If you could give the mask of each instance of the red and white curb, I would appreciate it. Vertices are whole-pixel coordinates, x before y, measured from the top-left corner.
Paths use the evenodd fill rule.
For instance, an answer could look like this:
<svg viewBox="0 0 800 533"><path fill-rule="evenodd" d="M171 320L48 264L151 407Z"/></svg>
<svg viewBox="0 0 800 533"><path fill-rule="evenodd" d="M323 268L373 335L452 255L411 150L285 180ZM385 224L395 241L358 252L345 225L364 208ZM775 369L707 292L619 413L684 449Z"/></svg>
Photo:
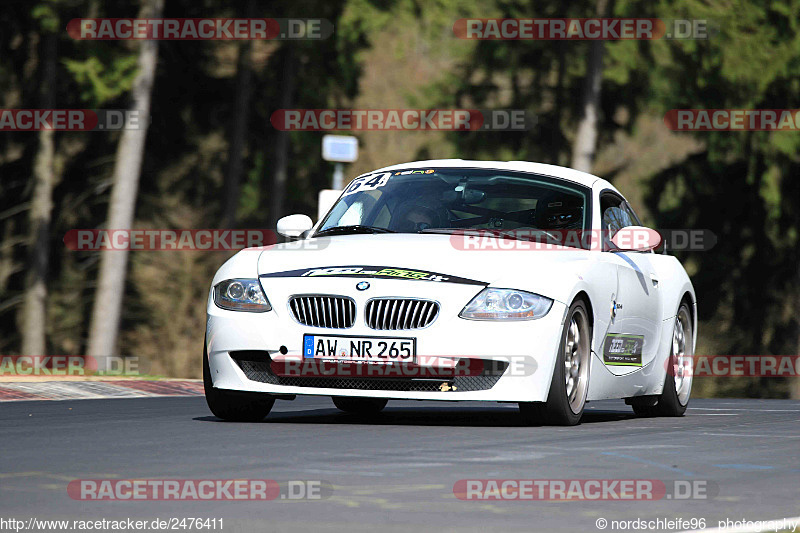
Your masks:
<svg viewBox="0 0 800 533"><path fill-rule="evenodd" d="M0 401L63 400L117 398L129 398L179 396L203 396L203 385L201 380L140 381L134 380L114 380L110 381L57 381L35 382L0 382Z"/></svg>

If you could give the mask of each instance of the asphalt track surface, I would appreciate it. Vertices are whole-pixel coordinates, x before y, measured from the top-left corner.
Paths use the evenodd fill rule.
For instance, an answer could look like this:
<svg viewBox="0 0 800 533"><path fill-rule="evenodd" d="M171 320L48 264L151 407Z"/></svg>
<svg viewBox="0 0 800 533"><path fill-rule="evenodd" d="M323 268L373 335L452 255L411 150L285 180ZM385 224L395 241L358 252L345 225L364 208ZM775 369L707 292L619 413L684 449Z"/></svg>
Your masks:
<svg viewBox="0 0 800 533"><path fill-rule="evenodd" d="M800 516L800 402L775 400L693 400L686 416L678 419L637 419L622 401L592 402L580 427L522 427L514 405L393 401L379 418L365 419L338 412L327 397L299 397L294 402L278 401L270 416L261 423L228 423L211 416L202 397L58 401L0 403L0 517L82 519L201 517L224 518L224 531L597 531L597 519L612 519L705 518L707 527L716 527L719 519L753 520ZM324 480L334 486L329 498L313 501L83 501L70 499L66 489L70 480L123 478ZM452 494L455 481L468 478L615 479L698 480L708 484L710 495L708 499L640 501L461 501Z"/></svg>

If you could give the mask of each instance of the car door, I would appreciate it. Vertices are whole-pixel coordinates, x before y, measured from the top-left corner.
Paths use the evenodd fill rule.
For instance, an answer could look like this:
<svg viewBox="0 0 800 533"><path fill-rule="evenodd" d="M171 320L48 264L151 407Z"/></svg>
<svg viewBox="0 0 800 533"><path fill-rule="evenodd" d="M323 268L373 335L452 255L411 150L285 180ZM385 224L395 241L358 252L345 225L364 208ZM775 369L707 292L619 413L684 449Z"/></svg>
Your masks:
<svg viewBox="0 0 800 533"><path fill-rule="evenodd" d="M628 226L641 225L636 215L624 199L613 191L601 192L600 203L603 235L608 237L604 240L604 254L609 254L608 260L616 265L617 277L617 291L609 305L611 309L611 323L602 348L603 362L612 373L619 375L630 373L652 362L656 356L660 333L661 314L659 283L652 260L653 252L636 252L613 250L610 240L617 231Z"/></svg>

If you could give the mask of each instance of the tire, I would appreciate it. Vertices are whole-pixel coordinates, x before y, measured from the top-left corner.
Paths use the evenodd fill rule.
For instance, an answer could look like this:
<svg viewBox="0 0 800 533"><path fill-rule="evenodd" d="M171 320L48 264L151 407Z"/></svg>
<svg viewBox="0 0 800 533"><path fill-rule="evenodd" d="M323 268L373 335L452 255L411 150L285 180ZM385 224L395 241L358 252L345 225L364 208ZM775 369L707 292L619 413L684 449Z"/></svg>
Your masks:
<svg viewBox="0 0 800 533"><path fill-rule="evenodd" d="M684 415L690 399L692 380L691 372L687 376L685 370L687 362L693 355L692 345L693 341L693 327L688 305L684 302L680 307L675 320L672 343L662 395L630 398L630 402L636 415L642 417L678 417Z"/></svg>
<svg viewBox="0 0 800 533"><path fill-rule="evenodd" d="M333 402L336 407L342 411L353 414L364 415L373 415L377 414L383 410L387 404L388 400L379 398L340 397L332 397Z"/></svg>
<svg viewBox="0 0 800 533"><path fill-rule="evenodd" d="M203 380L205 396L209 409L218 418L229 421L246 422L257 422L262 420L269 414L274 403L275 399L265 393L252 393L226 390L214 388L208 361L207 347L204 345L203 364Z"/></svg>
<svg viewBox="0 0 800 533"><path fill-rule="evenodd" d="M576 300L569 308L562 333L554 371L548 397L546 402L520 402L519 407L523 420L530 425L548 424L570 426L579 424L584 411L588 389L591 351L592 327L586 305L582 300Z"/></svg>

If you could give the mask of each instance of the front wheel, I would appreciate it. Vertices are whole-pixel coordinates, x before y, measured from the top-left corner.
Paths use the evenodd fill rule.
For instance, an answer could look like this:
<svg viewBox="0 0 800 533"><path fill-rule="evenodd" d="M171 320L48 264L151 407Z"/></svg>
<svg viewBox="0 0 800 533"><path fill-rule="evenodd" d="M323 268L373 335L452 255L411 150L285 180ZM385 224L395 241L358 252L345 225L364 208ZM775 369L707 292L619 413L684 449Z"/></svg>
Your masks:
<svg viewBox="0 0 800 533"><path fill-rule="evenodd" d="M575 425L579 423L584 410L588 389L592 329L585 303L581 300L576 300L567 313L548 398L545 403L529 402L520 402L519 408L524 420L530 424L548 423L556 425Z"/></svg>
<svg viewBox="0 0 800 533"><path fill-rule="evenodd" d="M691 392L692 380L690 363L693 353L693 334L691 317L687 303L683 303L680 307L674 325L671 351L662 394L657 396L635 397L629 400L636 415L644 417L662 416L669 417L683 416L688 405Z"/></svg>
<svg viewBox="0 0 800 533"><path fill-rule="evenodd" d="M342 397L332 397L334 405L339 409L348 413L362 415L373 415L382 411L387 404L388 400L379 398Z"/></svg>
<svg viewBox="0 0 800 533"><path fill-rule="evenodd" d="M257 422L263 420L270 412L275 400L267 394L223 390L214 388L208 361L207 347L204 345L203 364L203 380L205 396L209 408L214 415L223 420L245 422Z"/></svg>

